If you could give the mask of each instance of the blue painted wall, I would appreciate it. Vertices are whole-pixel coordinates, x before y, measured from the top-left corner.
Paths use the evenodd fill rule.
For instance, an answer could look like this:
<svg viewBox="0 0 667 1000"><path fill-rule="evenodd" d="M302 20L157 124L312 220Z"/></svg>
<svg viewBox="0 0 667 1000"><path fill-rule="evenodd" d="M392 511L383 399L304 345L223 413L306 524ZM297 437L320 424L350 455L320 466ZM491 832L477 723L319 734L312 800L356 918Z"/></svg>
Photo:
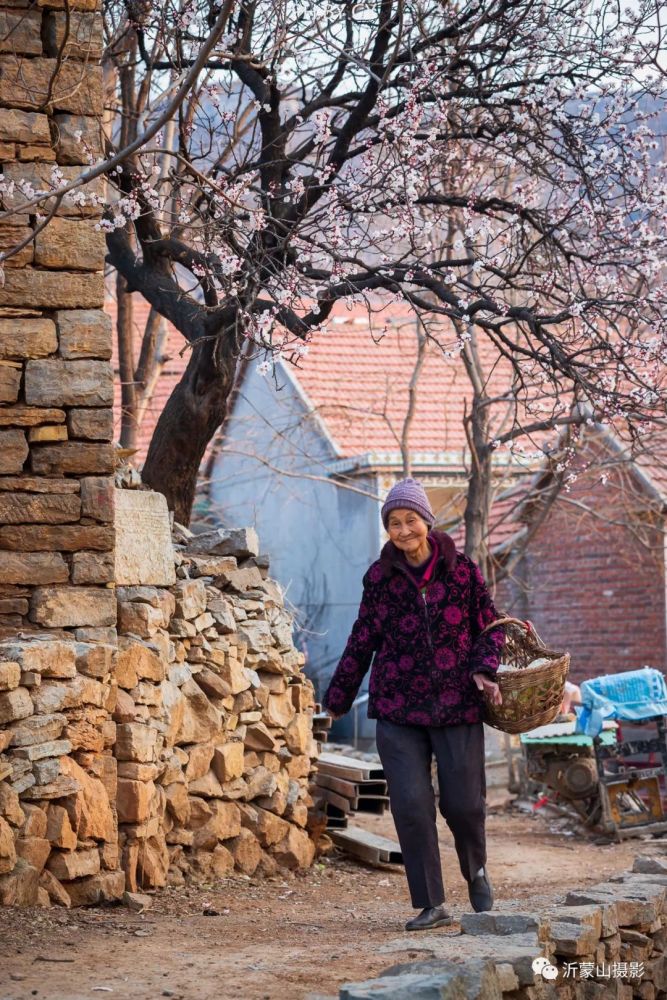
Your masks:
<svg viewBox="0 0 667 1000"><path fill-rule="evenodd" d="M327 474L332 461L339 457L332 442L295 385L279 365L275 377L261 375L250 364L226 426L223 446L213 468L210 487L211 505L224 524L231 527L253 525L258 532L262 551L270 557L270 575L281 583L303 629L295 628L296 643L308 654L306 669L316 686L320 698L340 656L358 610L364 572L378 556L384 538L377 501L336 485ZM353 720L350 715L335 726L335 738L347 738L352 734ZM376 476L355 476L354 484L377 494ZM359 734L371 738L375 728L366 721ZM359 713L359 722L367 720L365 707Z"/></svg>

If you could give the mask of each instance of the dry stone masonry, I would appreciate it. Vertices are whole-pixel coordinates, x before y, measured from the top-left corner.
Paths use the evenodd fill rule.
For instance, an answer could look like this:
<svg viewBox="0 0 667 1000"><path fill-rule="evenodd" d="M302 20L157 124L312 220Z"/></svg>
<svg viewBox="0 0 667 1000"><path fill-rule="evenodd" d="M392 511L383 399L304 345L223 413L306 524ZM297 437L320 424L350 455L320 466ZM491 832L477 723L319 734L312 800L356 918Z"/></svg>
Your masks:
<svg viewBox="0 0 667 1000"><path fill-rule="evenodd" d="M185 876L220 877L235 871L272 873L280 866L294 868L310 866L316 849L306 830L310 801L308 781L318 749L312 735L313 687L301 672L304 656L293 647L291 622L278 585L267 576L267 560L260 558L256 532L249 529L234 532L216 531L189 539L176 547L177 579L173 586L118 586L119 651L115 674L119 690L114 715L117 726L118 793L117 806L121 850L128 887L132 890L182 882Z"/></svg>
<svg viewBox="0 0 667 1000"><path fill-rule="evenodd" d="M5 261L0 298L0 897L1 903L87 902L122 895L125 879L119 865L116 812L115 724L110 716L115 705L116 601L113 585L113 488L111 328L103 309L104 238L95 226L102 210L91 196L62 199L52 223L37 233L37 207L20 208L37 190L55 187L61 179L76 176L101 149L100 119L103 109L100 58L102 31L97 5L86 0L70 0L70 30L65 42L67 15L60 0L40 0L35 6L14 1L0 12L0 196L2 209L20 210L0 221L0 248L6 249L36 234L19 253Z"/></svg>
<svg viewBox="0 0 667 1000"><path fill-rule="evenodd" d="M405 1000L430 1000L435 997L445 1000L667 1000L667 864L660 857L637 857L631 872L624 872L604 883L568 893L563 900L538 913L502 912L502 902L496 912L462 915L460 935L430 934L428 940L429 959L390 966L376 979L346 984L339 993L340 1000ZM399 942L391 941L385 950L397 951ZM415 942L405 940L405 951L411 950ZM534 961L542 956L541 966Z"/></svg>
<svg viewBox="0 0 667 1000"><path fill-rule="evenodd" d="M145 536L139 500L153 522L160 508L168 526L165 498L137 490L133 505L118 501L119 536L132 537L121 513L129 509L136 532L136 546L111 565L121 584L100 590L112 600L108 625L68 628L63 616L88 613L91 587L69 588L77 593L63 602L53 593L40 604L51 628L34 631L28 622L0 644L0 900L6 904L83 905L119 899L124 893L182 883L187 877L208 879L310 866L316 850L308 831L309 783L319 748L312 735L313 685L302 673L303 657L293 646L291 621L278 586L270 577L254 530L218 531L191 537L181 529L181 543L153 557L153 535Z"/></svg>
<svg viewBox="0 0 667 1000"><path fill-rule="evenodd" d="M102 24L98 0L45 0L0 0L0 209L19 209L0 221L0 250L28 241L5 265L0 287L0 904L81 905L120 899L127 889L160 887L169 881L308 866L315 850L307 831L308 779L317 747L312 737L313 689L304 676L279 588L270 580L253 531L223 532L208 538L182 537L174 552L164 497L141 490L114 490L112 330L103 309L104 238L98 228L101 186L22 210L33 195L77 176L102 150ZM56 216L39 232L37 217L47 206Z"/></svg>

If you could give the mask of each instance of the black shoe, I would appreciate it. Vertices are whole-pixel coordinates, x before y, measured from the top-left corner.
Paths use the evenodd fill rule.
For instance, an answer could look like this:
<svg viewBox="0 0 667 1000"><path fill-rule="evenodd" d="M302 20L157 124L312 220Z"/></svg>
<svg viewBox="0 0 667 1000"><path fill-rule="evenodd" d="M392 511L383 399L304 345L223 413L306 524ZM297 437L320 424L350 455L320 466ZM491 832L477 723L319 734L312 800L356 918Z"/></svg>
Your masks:
<svg viewBox="0 0 667 1000"><path fill-rule="evenodd" d="M413 931L426 930L448 925L452 923L452 918L442 904L441 906L423 909L420 914L408 921L405 926L406 931Z"/></svg>
<svg viewBox="0 0 667 1000"><path fill-rule="evenodd" d="M482 912L492 910L494 899L493 889L485 870L484 874L476 876L473 880L468 883L468 889L470 902L475 912Z"/></svg>

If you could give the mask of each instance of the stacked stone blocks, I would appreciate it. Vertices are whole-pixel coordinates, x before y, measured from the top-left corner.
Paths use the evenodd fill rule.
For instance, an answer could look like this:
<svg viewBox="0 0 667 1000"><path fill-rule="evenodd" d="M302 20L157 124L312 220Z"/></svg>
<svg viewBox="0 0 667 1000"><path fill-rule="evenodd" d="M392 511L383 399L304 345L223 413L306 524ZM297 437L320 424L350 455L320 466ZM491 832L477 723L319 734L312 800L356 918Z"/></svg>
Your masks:
<svg viewBox="0 0 667 1000"><path fill-rule="evenodd" d="M309 867L316 851L307 829L310 800L308 785L318 750L312 734L313 684L302 674L303 656L293 646L291 617L285 609L281 589L267 576L267 561L259 556L257 535L251 528L237 531L218 530L176 547L177 581L174 586L118 586L119 650L115 674L119 692L114 717L117 724L118 793L117 804L122 861L129 891L182 883L188 877L211 879L235 872L272 874L280 867Z"/></svg>
<svg viewBox="0 0 667 1000"><path fill-rule="evenodd" d="M465 913L461 919L461 935L429 935L429 947L433 956L429 960L390 966L376 979L346 984L340 991L340 1000L367 1000L371 998L424 1000L437 996L446 1000L667 1000L667 864L661 857L636 857L632 870L585 889L570 891L561 901L529 913L507 912L499 900L491 913Z"/></svg>
<svg viewBox="0 0 667 1000"><path fill-rule="evenodd" d="M81 173L101 151L102 80L101 72L102 19L96 2L70 0L68 15L61 0L15 1L0 9L0 211L19 210L0 219L0 250L27 244L5 262L0 301L0 903L90 902L122 895L125 880L119 868L113 723L116 601L113 586L113 490L111 324L103 309L104 235L95 227L101 215L101 181L84 195L63 199L47 227L38 227L55 200L21 209L38 190L51 189Z"/></svg>
<svg viewBox="0 0 667 1000"><path fill-rule="evenodd" d="M315 848L307 832L308 780L317 748L312 738L313 689L300 670L304 658L293 647L290 618L249 531L214 538L209 551L194 542L181 547L169 572L175 586L116 586L114 515L111 325L103 310L104 237L99 230L101 184L95 183L56 204L55 199L21 209L37 190L50 190L78 175L102 150L101 14L94 0L49 0L0 2L0 211L19 210L0 219L0 250L27 244L6 262L0 288L0 904L81 906L120 898L126 889L154 888L189 877L209 877L310 865ZM40 221L52 207L56 214L43 229Z"/></svg>

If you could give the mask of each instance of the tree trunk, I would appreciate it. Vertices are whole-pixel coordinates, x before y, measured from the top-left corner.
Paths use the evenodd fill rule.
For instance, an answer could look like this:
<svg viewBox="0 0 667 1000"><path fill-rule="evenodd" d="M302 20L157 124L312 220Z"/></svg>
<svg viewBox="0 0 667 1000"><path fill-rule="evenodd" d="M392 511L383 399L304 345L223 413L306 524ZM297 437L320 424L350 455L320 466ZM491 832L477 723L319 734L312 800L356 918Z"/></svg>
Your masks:
<svg viewBox="0 0 667 1000"><path fill-rule="evenodd" d="M119 271L116 278L116 291L117 313L116 319L119 361L119 374L121 386L121 420L120 443L123 448L136 449L137 429L137 396L134 365L134 341L132 295L128 292L126 280Z"/></svg>
<svg viewBox="0 0 667 1000"><path fill-rule="evenodd" d="M400 444L403 463L403 477L412 477L412 453L410 447L410 434L415 414L419 381L426 357L427 340L418 317L415 318L415 331L417 342L417 349L415 361L408 388L408 406L402 429Z"/></svg>
<svg viewBox="0 0 667 1000"><path fill-rule="evenodd" d="M487 581L491 570L488 542L488 532L492 493L492 451L488 443L488 408L485 404L485 398L474 394L471 414L469 420L468 439L471 450L471 469L464 517L465 527L465 553L478 564Z"/></svg>
<svg viewBox="0 0 667 1000"><path fill-rule="evenodd" d="M226 364L220 364L220 359L216 356L217 338L211 337L194 343L191 357L183 377L171 394L157 423L142 472L143 481L166 496L169 508L174 511L175 521L185 525L189 524L196 490L198 471L207 446L226 415L228 400L234 385L236 366L235 359L228 355ZM229 337L235 342L234 332Z"/></svg>

